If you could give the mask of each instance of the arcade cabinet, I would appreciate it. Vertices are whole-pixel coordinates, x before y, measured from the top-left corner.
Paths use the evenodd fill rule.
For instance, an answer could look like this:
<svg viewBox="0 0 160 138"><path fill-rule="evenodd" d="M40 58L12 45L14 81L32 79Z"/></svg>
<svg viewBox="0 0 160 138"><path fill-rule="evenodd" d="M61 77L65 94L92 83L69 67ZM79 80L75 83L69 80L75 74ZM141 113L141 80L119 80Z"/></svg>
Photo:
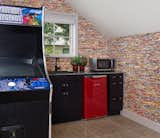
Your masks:
<svg viewBox="0 0 160 138"><path fill-rule="evenodd" d="M0 5L0 138L49 138L49 103L51 86L49 82L48 76L46 72L44 55L43 54L43 26L43 8L16 7L4 5Z"/></svg>

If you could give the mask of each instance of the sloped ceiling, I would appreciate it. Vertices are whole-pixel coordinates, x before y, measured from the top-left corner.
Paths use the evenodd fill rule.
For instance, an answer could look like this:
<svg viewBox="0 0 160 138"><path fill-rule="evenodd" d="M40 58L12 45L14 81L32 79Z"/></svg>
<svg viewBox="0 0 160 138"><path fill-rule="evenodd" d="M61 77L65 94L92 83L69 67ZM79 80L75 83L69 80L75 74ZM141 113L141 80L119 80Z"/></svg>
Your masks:
<svg viewBox="0 0 160 138"><path fill-rule="evenodd" d="M88 19L90 21L94 23L94 24L97 28L106 38L110 38L124 36L139 34L145 33L156 32L160 31L160 0L65 0L66 3L68 3L73 7L82 15Z"/></svg>

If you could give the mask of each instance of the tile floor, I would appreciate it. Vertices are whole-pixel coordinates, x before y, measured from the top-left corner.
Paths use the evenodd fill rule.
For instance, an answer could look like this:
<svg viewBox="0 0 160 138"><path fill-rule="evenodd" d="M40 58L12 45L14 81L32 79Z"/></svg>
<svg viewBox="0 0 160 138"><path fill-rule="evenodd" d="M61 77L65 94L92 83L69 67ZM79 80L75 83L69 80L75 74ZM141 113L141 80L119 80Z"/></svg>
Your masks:
<svg viewBox="0 0 160 138"><path fill-rule="evenodd" d="M160 133L158 133L140 125L124 117L120 116L114 116L110 117L100 118L98 119L86 121L86 120L72 122L60 124L53 125L53 129L52 127L53 133L53 138L160 138Z"/></svg>

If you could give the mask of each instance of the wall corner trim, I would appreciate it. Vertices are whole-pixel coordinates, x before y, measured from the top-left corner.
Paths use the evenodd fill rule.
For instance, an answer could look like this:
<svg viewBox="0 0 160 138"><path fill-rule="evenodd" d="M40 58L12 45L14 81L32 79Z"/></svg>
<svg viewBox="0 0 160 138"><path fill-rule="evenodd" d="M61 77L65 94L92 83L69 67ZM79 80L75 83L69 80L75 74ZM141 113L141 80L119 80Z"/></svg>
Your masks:
<svg viewBox="0 0 160 138"><path fill-rule="evenodd" d="M157 132L160 133L160 124L151 120L150 120L135 113L124 109L124 110L121 111L121 115L127 118L140 124Z"/></svg>

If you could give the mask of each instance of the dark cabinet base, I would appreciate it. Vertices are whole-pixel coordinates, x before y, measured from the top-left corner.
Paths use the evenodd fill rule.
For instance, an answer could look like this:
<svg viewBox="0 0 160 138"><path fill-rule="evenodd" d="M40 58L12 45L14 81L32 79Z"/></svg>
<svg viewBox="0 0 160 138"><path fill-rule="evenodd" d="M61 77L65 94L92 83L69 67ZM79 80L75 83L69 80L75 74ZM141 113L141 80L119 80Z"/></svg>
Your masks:
<svg viewBox="0 0 160 138"><path fill-rule="evenodd" d="M62 75L51 75L50 77L53 84L52 111L52 124L60 123L65 122L79 120L83 118L83 112L82 114L83 108L82 110L83 104L83 94L82 96L83 90L83 82L84 76L87 74L77 75L64 75L60 74ZM108 94L107 96L108 100L107 99L108 103L107 111L108 109L108 115L114 115L119 114L122 109L123 105L123 73L102 73L102 72L99 74L95 73L94 75L107 75L108 80L107 78Z"/></svg>
<svg viewBox="0 0 160 138"><path fill-rule="evenodd" d="M108 116L109 115L116 115L120 114L121 108L122 103L121 103L117 101L114 103L113 102L109 104Z"/></svg>

